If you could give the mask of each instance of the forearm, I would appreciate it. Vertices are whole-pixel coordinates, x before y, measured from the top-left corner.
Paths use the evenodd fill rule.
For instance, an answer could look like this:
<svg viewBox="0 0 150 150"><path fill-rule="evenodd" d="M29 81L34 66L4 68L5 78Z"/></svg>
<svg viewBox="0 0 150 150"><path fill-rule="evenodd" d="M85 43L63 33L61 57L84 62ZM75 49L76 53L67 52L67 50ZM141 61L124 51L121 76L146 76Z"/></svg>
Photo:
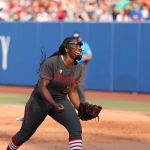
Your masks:
<svg viewBox="0 0 150 150"><path fill-rule="evenodd" d="M82 60L83 58L83 61L88 61L92 59L92 56L83 56Z"/></svg>
<svg viewBox="0 0 150 150"><path fill-rule="evenodd" d="M80 103L79 97L77 93L78 92L72 92L68 94L70 100L76 109L78 110Z"/></svg>
<svg viewBox="0 0 150 150"><path fill-rule="evenodd" d="M46 87L39 87L39 91L42 97L47 101L48 101L49 104L53 106L57 105L56 104L56 103L51 95Z"/></svg>

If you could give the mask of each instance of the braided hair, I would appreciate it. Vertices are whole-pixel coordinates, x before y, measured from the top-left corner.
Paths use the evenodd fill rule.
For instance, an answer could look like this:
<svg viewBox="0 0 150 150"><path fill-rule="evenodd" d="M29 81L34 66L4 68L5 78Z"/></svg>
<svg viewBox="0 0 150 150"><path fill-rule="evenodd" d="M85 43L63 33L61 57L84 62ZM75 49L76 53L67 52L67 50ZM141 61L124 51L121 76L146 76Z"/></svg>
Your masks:
<svg viewBox="0 0 150 150"><path fill-rule="evenodd" d="M65 38L61 45L60 44L59 50L53 53L50 57L56 56L59 55L64 55L66 53L65 48L69 48L69 41L70 43L73 39L77 39L73 37L67 37L69 38Z"/></svg>
<svg viewBox="0 0 150 150"><path fill-rule="evenodd" d="M77 39L74 37L67 37L69 38L65 38L61 45L59 46L59 50L55 51L53 54L48 57L49 58L55 56L64 55L66 53L65 48L69 48L69 41L70 43L73 39ZM47 58L46 55L43 50L41 51L42 53L40 64L40 68L41 66Z"/></svg>

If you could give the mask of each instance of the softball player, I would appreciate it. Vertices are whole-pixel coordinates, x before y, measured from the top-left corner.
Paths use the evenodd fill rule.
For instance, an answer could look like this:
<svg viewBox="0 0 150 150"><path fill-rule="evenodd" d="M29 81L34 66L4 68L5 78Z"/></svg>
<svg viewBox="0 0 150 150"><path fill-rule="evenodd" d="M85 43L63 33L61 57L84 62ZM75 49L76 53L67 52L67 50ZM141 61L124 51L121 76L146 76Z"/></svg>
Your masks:
<svg viewBox="0 0 150 150"><path fill-rule="evenodd" d="M64 126L67 130L69 134L69 146L70 150L82 150L82 130L81 126L80 121L76 113L75 108L78 109L80 102L78 95L76 91L77 85L80 79L81 71L81 67L76 62L76 60L80 60L82 56L82 52L81 45L82 47L82 42L75 38L71 37L70 38L66 38L60 46L58 51L48 58L41 64L40 69L40 73L38 82L33 91L25 107L24 118L21 128L12 138L6 150L14 150L18 149L21 145L31 137L46 117L48 115Z"/></svg>

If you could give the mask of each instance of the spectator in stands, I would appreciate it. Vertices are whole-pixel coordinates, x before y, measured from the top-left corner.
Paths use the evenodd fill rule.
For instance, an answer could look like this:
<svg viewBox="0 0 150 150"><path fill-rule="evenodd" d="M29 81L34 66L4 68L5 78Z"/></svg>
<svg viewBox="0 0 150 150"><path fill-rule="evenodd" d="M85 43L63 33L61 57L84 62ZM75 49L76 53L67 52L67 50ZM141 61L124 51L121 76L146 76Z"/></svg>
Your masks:
<svg viewBox="0 0 150 150"><path fill-rule="evenodd" d="M32 21L33 19L32 8L31 7L27 7L24 12L23 10L20 15L20 21Z"/></svg>
<svg viewBox="0 0 150 150"><path fill-rule="evenodd" d="M90 21L90 19L87 13L84 8L85 7L80 7L79 10L78 8L74 14L74 21L77 22L85 22Z"/></svg>
<svg viewBox="0 0 150 150"><path fill-rule="evenodd" d="M6 3L2 2L0 4L0 21L8 21L9 16L8 16Z"/></svg>
<svg viewBox="0 0 150 150"><path fill-rule="evenodd" d="M131 1L133 0L117 0L115 6L116 4L116 12L118 13L122 10L128 6L132 5L131 4Z"/></svg>
<svg viewBox="0 0 150 150"><path fill-rule="evenodd" d="M132 20L136 22L143 21L144 21L144 19L142 13L142 12L139 7L136 3L134 3L132 4L133 10L131 10L130 16Z"/></svg>
<svg viewBox="0 0 150 150"><path fill-rule="evenodd" d="M132 21L129 15L130 15L130 8L128 7L124 8L126 9L121 10L119 14L117 15L116 20L118 22L128 22Z"/></svg>
<svg viewBox="0 0 150 150"><path fill-rule="evenodd" d="M40 7L40 9L38 13L37 12L36 20L34 21L43 22L48 22L49 20L49 15L44 7Z"/></svg>
<svg viewBox="0 0 150 150"><path fill-rule="evenodd" d="M148 20L150 16L150 11L147 4L145 3L144 2L141 6L141 12L144 19L144 20Z"/></svg>
<svg viewBox="0 0 150 150"><path fill-rule="evenodd" d="M103 11L99 19L100 22L112 22L113 21L113 17L110 11L110 8L108 7L104 7Z"/></svg>
<svg viewBox="0 0 150 150"><path fill-rule="evenodd" d="M124 13L124 9L128 6L131 10L131 13L129 17L132 18L132 21L140 21L149 20L150 16L150 0L62 0L64 1L58 0L39 0L35 1L29 0L0 0L0 20L3 21L44 21L48 22L57 21L62 21L69 22L67 21L76 22L88 22L92 21L99 22L110 22L116 20L116 17L119 13L119 18ZM132 5L137 5L137 9L135 6Z"/></svg>
<svg viewBox="0 0 150 150"><path fill-rule="evenodd" d="M97 8L97 4L95 0L88 0L86 4L85 10L87 13L90 21L91 19L91 21L95 20L94 17L95 12Z"/></svg>

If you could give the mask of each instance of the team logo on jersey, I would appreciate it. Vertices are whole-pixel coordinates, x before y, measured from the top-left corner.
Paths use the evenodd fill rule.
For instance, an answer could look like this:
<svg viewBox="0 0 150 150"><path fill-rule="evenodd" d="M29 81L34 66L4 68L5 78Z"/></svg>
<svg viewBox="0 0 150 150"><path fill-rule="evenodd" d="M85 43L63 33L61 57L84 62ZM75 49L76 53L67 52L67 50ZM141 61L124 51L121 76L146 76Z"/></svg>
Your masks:
<svg viewBox="0 0 150 150"><path fill-rule="evenodd" d="M60 68L59 73L62 74L63 70L61 69Z"/></svg>

